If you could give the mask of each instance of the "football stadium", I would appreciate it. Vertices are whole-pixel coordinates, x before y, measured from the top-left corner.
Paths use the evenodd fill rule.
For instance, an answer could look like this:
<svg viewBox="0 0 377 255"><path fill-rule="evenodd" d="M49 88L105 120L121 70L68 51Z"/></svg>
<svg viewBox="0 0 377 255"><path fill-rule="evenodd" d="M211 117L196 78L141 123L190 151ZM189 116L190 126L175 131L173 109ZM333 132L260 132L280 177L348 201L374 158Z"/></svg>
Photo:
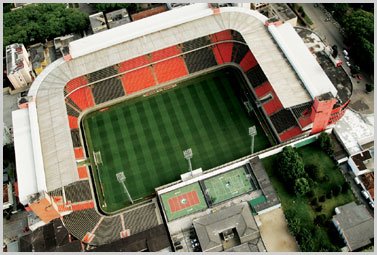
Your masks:
<svg viewBox="0 0 377 255"><path fill-rule="evenodd" d="M273 146L323 131L342 117L349 100L339 97L336 89L306 46L290 24L269 20L258 12L236 7L215 8L207 4L195 4L165 12L71 42L65 57L52 63L36 78L28 94L28 108L13 112L16 154L20 201L31 209L46 223L60 216L68 231L76 238L89 245L98 246L126 237L203 210L259 188L252 171L243 166L232 168L222 167L235 161L267 150ZM187 177L189 166L182 152L188 148L192 149L192 169L199 169L194 173L211 173L211 177L194 180ZM180 186L156 196L156 188ZM256 130L252 147L249 128L254 126Z"/></svg>

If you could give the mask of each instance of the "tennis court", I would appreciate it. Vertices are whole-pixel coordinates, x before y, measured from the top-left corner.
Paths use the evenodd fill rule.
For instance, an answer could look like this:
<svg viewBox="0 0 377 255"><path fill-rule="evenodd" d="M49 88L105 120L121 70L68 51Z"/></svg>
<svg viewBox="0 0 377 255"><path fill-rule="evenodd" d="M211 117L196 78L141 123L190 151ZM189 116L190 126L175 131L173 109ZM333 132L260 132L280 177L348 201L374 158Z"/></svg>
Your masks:
<svg viewBox="0 0 377 255"><path fill-rule="evenodd" d="M204 171L211 168L250 154L250 138L248 134L248 127L256 125L258 134L255 138L255 151L260 151L270 146L269 142L256 117L250 117L239 97L243 93L239 84L244 81L237 79L233 69L224 69L180 83L176 86L164 91L134 98L109 107L104 111L98 111L87 114L83 119L84 134L92 167L92 174L94 178L96 193L103 212L111 214L130 205L130 201L122 184L117 181L116 174L123 171L126 179L124 182L132 198L136 203L154 194L154 188L180 179L180 175L188 171L188 165L181 152L191 147L193 152L192 164L194 169L201 167ZM96 157L101 159L101 164L95 165L93 152L97 153Z"/></svg>
<svg viewBox="0 0 377 255"><path fill-rule="evenodd" d="M206 209L207 207L202 191L201 191L199 183L194 183L183 187L163 194L161 196L162 203L167 217L169 221L200 211Z"/></svg>
<svg viewBox="0 0 377 255"><path fill-rule="evenodd" d="M207 200L212 205L217 204L241 195L252 191L256 189L250 180L251 175L247 171L243 166L239 168L235 169L213 177L203 180L204 188Z"/></svg>

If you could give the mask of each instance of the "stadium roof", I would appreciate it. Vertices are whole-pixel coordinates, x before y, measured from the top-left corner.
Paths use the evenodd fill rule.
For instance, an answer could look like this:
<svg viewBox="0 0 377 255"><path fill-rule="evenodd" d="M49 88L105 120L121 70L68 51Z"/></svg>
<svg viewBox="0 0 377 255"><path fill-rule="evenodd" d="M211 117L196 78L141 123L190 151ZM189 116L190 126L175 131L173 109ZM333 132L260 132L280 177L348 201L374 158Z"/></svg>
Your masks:
<svg viewBox="0 0 377 255"><path fill-rule="evenodd" d="M245 40L280 99L284 107L289 107L311 101L310 97L292 69L287 63L281 51L272 39L271 35L265 27L266 17L255 11L233 7L220 8L220 12L216 14L205 4L194 4L156 15L87 37L70 43L70 52L72 59L66 63L62 58L52 63L37 77L29 91L29 96L33 96L36 104L30 111L31 127L31 132L40 136L33 140L36 144L33 150L38 166L37 171L44 170L47 190L48 192L78 180L74 154L64 99L64 86L72 79L145 54L200 37L228 29L232 29L241 33Z"/></svg>
<svg viewBox="0 0 377 255"><path fill-rule="evenodd" d="M273 26L269 26L270 32L278 43L280 47L309 92L313 99L316 97L330 92L333 96L335 98L337 94L337 90L313 55L308 49L290 23L285 23L277 27ZM280 90L276 91L280 98L283 88L279 87Z"/></svg>
<svg viewBox="0 0 377 255"><path fill-rule="evenodd" d="M21 203L26 204L28 200L28 196L36 193L39 191L43 190L44 186L43 187L44 181L43 176L37 176L36 174L41 172L35 172L35 164L33 152L33 143L31 135L31 127L29 119L29 114L28 109L20 109L12 112L13 127L16 161L16 166L18 181L18 185L22 187L19 191L19 199ZM38 182L37 177L39 180Z"/></svg>

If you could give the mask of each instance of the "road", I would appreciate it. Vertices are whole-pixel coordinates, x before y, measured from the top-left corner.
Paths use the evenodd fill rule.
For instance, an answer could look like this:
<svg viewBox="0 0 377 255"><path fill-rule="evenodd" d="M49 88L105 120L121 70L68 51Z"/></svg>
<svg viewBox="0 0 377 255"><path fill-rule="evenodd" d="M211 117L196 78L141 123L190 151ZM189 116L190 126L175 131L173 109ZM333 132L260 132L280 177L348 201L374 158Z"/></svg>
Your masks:
<svg viewBox="0 0 377 255"><path fill-rule="evenodd" d="M339 25L337 23L331 16L326 16L325 12L319 7L314 7L314 3L301 3L306 13L314 23L313 27L313 31L319 35L327 45L337 45L339 50L339 55L344 64L346 60L341 52L345 46L343 42L343 37L338 28ZM361 72L362 81L351 77L350 78L353 84L353 94L352 92L350 107L360 113L366 114L370 114L374 113L374 93L367 94L365 91L365 83L374 84L373 80L367 75L363 72ZM350 77L351 75L350 68L343 64L343 68ZM353 65L352 57L349 62Z"/></svg>
<svg viewBox="0 0 377 255"><path fill-rule="evenodd" d="M314 24L314 31L322 37L327 44L332 45L336 44L338 47L338 49L343 49L345 46L343 42L343 37L336 26L331 22L335 21L330 17L330 21L325 21L327 17L323 11L318 7L314 7L314 3L301 3L307 15L310 17Z"/></svg>

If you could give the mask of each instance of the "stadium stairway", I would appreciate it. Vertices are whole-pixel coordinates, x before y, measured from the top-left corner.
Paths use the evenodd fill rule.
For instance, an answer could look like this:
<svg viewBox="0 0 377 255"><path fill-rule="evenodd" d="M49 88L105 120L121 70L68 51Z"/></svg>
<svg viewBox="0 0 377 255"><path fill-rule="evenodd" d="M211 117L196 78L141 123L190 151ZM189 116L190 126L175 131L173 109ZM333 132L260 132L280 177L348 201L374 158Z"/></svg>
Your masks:
<svg viewBox="0 0 377 255"><path fill-rule="evenodd" d="M98 104L102 103L124 96L125 94L122 85L121 81L118 77L114 77L114 78L107 79L94 84L92 88L94 99L97 105Z"/></svg>

